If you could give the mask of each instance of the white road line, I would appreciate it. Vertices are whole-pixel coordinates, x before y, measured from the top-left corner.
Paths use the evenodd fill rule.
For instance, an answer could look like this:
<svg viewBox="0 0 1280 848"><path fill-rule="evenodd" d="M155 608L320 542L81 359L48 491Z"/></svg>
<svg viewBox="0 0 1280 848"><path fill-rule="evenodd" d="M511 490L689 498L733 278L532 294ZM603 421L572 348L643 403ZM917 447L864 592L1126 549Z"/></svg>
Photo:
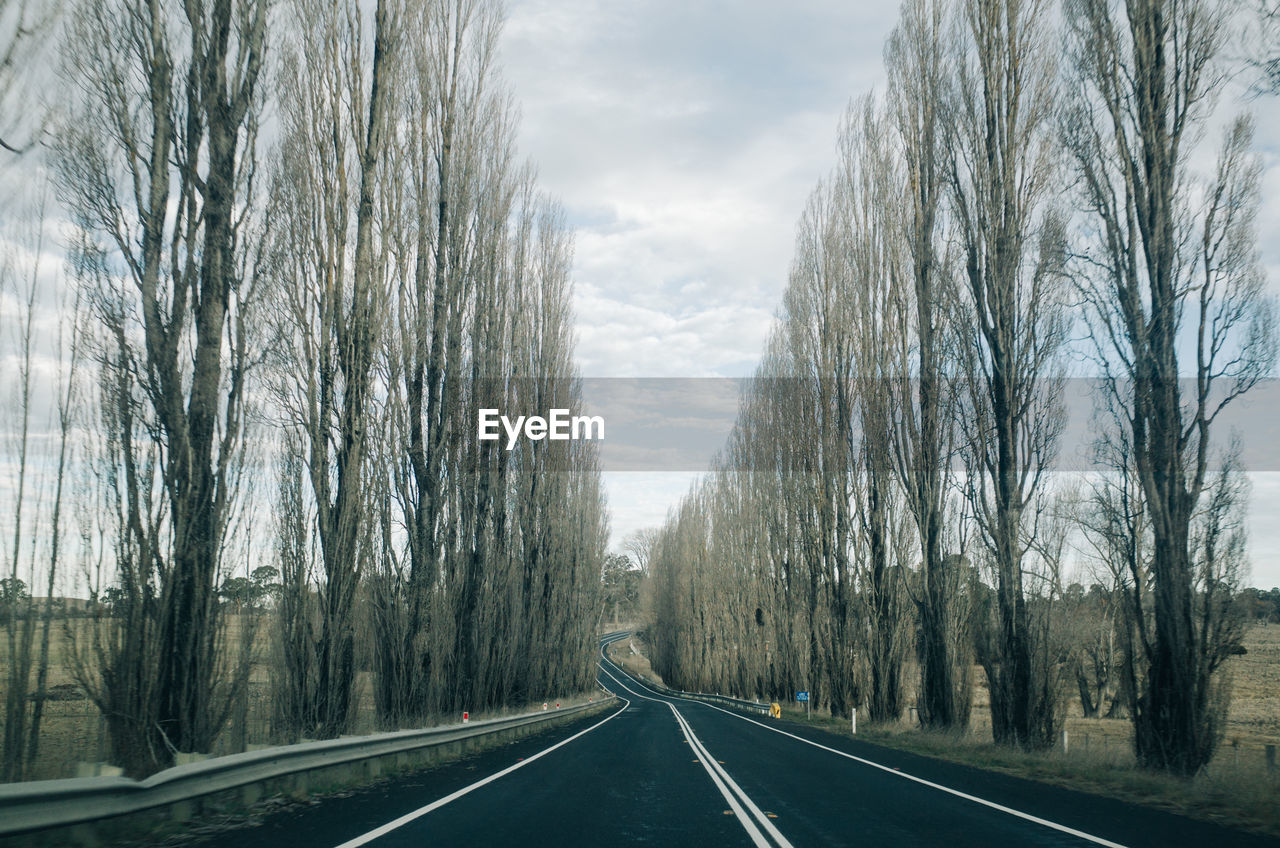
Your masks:
<svg viewBox="0 0 1280 848"><path fill-rule="evenodd" d="M761 810L719 764L697 737L688 721L672 704L667 703L684 729L687 737L714 780L718 774L719 778L738 795L744 805L781 848L795 848Z"/></svg>
<svg viewBox="0 0 1280 848"><path fill-rule="evenodd" d="M709 757L675 707L668 703L685 737L698 760L718 790L726 800L735 816L757 848L772 848L769 842L751 820L742 806L726 785L711 767Z"/></svg>
<svg viewBox="0 0 1280 848"><path fill-rule="evenodd" d="M639 698L665 704L670 708L695 755L727 802L756 846L771 846L769 842L747 815L747 810L758 821L781 848L795 848L719 764L697 737L689 723L672 703L661 698L652 698L634 691L601 664L600 669L620 686Z"/></svg>
<svg viewBox="0 0 1280 848"><path fill-rule="evenodd" d="M463 796L539 759L549 753L600 727L626 710L630 705L630 700L619 697L627 703L622 708L605 719L547 748L481 780L460 789L423 807L413 811L364 834L341 844L336 848L356 848L372 841Z"/></svg>
<svg viewBox="0 0 1280 848"><path fill-rule="evenodd" d="M1115 842L972 795L848 753L821 744L705 702L694 701L733 717L837 755L875 768L885 772L973 802L1028 821L1047 827L1108 848L1127 848L1123 844ZM655 694L662 694L637 680L637 685ZM636 680L631 675L627 675L629 679ZM646 697L634 692L639 697ZM619 668L622 673L627 673Z"/></svg>

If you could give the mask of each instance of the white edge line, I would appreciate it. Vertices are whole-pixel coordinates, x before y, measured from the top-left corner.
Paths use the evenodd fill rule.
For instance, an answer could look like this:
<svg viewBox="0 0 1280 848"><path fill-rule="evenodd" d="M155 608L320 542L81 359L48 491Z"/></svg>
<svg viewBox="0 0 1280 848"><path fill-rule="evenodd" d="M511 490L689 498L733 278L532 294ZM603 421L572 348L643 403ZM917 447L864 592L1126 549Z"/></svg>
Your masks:
<svg viewBox="0 0 1280 848"><path fill-rule="evenodd" d="M622 701L626 702L623 708L597 723L504 769L454 792L362 835L340 844L337 848L356 848L372 841L473 791L486 785L524 766L594 730L621 714L630 706L630 701L619 696Z"/></svg>
<svg viewBox="0 0 1280 848"><path fill-rule="evenodd" d="M832 748L705 702L694 701L726 714L804 743L891 774L1005 813L1109 848L1127 848L1123 844L1112 841L978 797L848 753ZM639 686L655 694L661 694L636 680ZM635 680L631 675L627 675L629 679Z"/></svg>

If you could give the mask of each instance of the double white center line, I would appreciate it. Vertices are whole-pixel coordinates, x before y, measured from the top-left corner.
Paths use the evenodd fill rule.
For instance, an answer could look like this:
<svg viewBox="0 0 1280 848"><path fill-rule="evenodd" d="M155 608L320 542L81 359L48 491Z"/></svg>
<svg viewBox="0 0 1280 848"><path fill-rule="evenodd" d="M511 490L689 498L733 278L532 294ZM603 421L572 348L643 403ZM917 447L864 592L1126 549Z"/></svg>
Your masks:
<svg viewBox="0 0 1280 848"><path fill-rule="evenodd" d="M601 664L600 669L620 686L639 698L665 704L670 708L690 747L718 790L725 799L733 813L757 848L793 848L792 844L778 830L765 814L721 766L697 737L687 720L673 704L664 700L649 697L633 690Z"/></svg>
<svg viewBox="0 0 1280 848"><path fill-rule="evenodd" d="M791 843L784 837L760 809L709 753L698 738L687 721L673 705L668 703L684 733L699 760L756 846L767 848L775 844L781 848L793 848ZM770 842L747 814L747 810L775 842Z"/></svg>

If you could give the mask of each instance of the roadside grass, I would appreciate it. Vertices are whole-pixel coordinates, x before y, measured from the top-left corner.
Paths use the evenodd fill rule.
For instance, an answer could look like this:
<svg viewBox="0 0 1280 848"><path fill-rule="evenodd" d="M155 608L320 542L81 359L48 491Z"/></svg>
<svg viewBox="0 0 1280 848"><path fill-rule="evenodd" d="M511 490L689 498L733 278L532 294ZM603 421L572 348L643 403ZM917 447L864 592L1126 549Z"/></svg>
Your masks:
<svg viewBox="0 0 1280 848"><path fill-rule="evenodd" d="M665 685L664 681L653 669L648 659L644 642L638 637L633 635L627 638L610 644L606 649L606 654L610 660L630 673L644 681Z"/></svg>
<svg viewBox="0 0 1280 848"><path fill-rule="evenodd" d="M1173 812L1245 830L1280 836L1280 780L1275 772L1268 772L1262 758L1235 766L1223 762L1222 753L1204 772L1188 780L1139 769L1128 747L1073 749L1064 754L1061 749L1030 753L995 745L987 734L974 730L961 734L926 731L903 723L876 725L859 723L857 739L891 748ZM785 705L783 719L796 724L820 728L844 736L850 736L850 721L816 713L807 721L803 711Z"/></svg>

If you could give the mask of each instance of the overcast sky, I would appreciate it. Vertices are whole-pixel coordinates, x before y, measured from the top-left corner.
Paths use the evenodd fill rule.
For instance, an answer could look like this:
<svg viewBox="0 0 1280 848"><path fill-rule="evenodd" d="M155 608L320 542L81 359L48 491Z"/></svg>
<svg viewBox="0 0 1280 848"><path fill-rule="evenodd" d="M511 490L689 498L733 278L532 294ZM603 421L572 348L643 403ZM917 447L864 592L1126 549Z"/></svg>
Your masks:
<svg viewBox="0 0 1280 848"><path fill-rule="evenodd" d="M501 58L523 113L521 148L538 166L542 186L560 199L576 232L575 279L579 366L586 377L742 377L753 373L786 282L797 219L814 184L834 164L836 123L851 97L883 83L882 45L896 18L895 4L736 2L565 0L516 0L510 3ZM661 524L668 510L699 476L693 472L606 471L615 547L632 529Z"/></svg>
<svg viewBox="0 0 1280 848"><path fill-rule="evenodd" d="M576 234L575 274L579 366L586 377L749 377L759 358L787 278L797 222L809 192L834 164L836 127L849 99L884 86L883 44L897 17L897 3L666 0L510 0L501 58L523 114L520 149L538 165L542 186L561 200ZM691 472L607 472L615 545L635 528L658 524L698 475ZM1280 113L1274 102L1229 97L1229 106L1255 110L1265 171L1261 245L1273 286L1280 278ZM1280 505L1280 474L1255 474L1251 529L1255 585L1280 585L1280 527L1270 517Z"/></svg>
<svg viewBox="0 0 1280 848"><path fill-rule="evenodd" d="M562 202L575 235L577 357L586 378L748 377L757 364L787 279L797 222L811 190L836 162L836 128L850 99L884 87L883 44L897 17L897 0L878 3L756 0L509 0L500 61L523 115L518 146L538 166L541 186ZM612 509L613 547L634 529L658 524L699 475L696 471L613 471L604 475ZM1275 98L1260 101L1227 94L1221 118L1243 107L1256 113L1257 144L1264 166L1260 245L1273 289L1280 290L1280 119ZM1254 474L1251 532L1255 585L1280 584L1280 473ZM30 181L29 162L0 168L0 194ZM56 338L52 296L40 337ZM55 275L60 267L52 241L42 271ZM54 386L51 372L36 382Z"/></svg>

